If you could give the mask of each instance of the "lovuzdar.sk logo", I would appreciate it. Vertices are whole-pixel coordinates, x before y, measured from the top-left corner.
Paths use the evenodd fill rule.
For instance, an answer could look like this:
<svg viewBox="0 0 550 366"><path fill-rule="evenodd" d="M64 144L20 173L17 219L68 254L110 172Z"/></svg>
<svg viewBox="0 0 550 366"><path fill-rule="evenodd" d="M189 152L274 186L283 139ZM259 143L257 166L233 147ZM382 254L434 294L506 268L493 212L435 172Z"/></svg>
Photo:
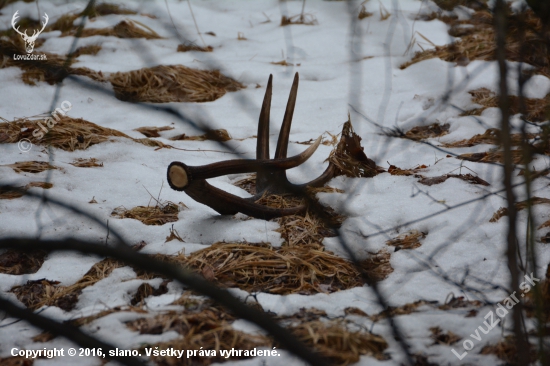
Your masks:
<svg viewBox="0 0 550 366"><path fill-rule="evenodd" d="M16 23L18 18L18 11L16 11L12 18L11 24L13 28L22 38L25 43L25 48L28 55L25 56L31 56L30 54L33 52L36 40L41 33L42 33L46 26L48 22L49 18L45 12L44 20L42 23L42 29L38 31L34 30L32 35L30 37L27 33L27 29L23 32L19 31L19 26L16 27ZM27 59L30 57L17 57L19 59ZM14 59L16 58L16 55L14 55ZM46 55L41 55L44 56Z"/></svg>

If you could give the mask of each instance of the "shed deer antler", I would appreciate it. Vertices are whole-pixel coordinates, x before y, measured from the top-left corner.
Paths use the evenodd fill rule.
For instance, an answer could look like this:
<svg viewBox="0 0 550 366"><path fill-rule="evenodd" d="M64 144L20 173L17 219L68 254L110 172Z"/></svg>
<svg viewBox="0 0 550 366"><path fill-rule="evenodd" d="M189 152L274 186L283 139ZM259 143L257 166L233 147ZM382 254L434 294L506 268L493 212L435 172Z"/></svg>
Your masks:
<svg viewBox="0 0 550 366"><path fill-rule="evenodd" d="M16 29L15 23L16 24L18 16L18 10L13 16L11 23L13 28L17 33L21 35L25 43L26 51L27 53L31 53L33 51L36 39L42 32L45 28L48 22L49 18L47 14L45 13L43 25L42 29L39 31L34 30L32 36L28 36L26 32L19 31L19 25Z"/></svg>
<svg viewBox="0 0 550 366"><path fill-rule="evenodd" d="M272 89L272 75L270 75L259 119L257 139L256 159L243 159L229 160L201 166L189 166L177 161L170 164L167 171L168 182L172 189L186 192L191 198L212 208L221 214L233 214L240 212L257 218L266 219L299 213L306 210L306 206L280 209L265 206L254 202L266 193L303 192L306 187L322 186L332 178L337 170L332 163L319 177L307 183L297 185L289 182L286 175L286 170L298 166L304 162L315 152L321 141L321 136L307 149L299 155L287 158L287 150L291 125L297 94L299 75L296 73L290 94L278 140L274 159L269 158L269 125ZM256 196L248 198L241 198L212 186L206 182L206 179L229 174L249 173L257 171L256 186Z"/></svg>

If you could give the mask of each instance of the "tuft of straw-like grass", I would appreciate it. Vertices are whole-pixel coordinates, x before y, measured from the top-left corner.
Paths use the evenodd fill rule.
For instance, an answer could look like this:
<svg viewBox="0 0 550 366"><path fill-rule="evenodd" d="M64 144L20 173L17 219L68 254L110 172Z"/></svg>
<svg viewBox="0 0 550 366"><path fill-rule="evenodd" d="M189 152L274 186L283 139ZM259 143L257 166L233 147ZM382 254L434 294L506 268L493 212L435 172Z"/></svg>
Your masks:
<svg viewBox="0 0 550 366"><path fill-rule="evenodd" d="M86 167L84 168L93 167L103 167L103 163L98 163L96 158L91 158L87 159L81 158L77 158L79 159L76 159L71 163L70 164L76 167Z"/></svg>
<svg viewBox="0 0 550 366"><path fill-rule="evenodd" d="M241 83L223 75L218 71L210 71L193 69L180 65L161 65L150 68L144 68L128 72L119 72L111 74L109 79L114 89L116 97L121 100L133 102L149 102L156 103L179 102L204 102L216 100L222 96L228 91L236 91L245 87Z"/></svg>
<svg viewBox="0 0 550 366"><path fill-rule="evenodd" d="M15 172L20 173L24 172L31 173L39 173L48 170L59 169L56 167L51 165L47 162L35 161L25 161L21 162L17 162L12 164L5 165L12 168Z"/></svg>
<svg viewBox="0 0 550 366"><path fill-rule="evenodd" d="M421 246L420 240L425 238L427 234L423 232L416 230L411 230L411 231L401 234L394 238L390 240L386 241L386 245L395 247L401 249L413 249L417 248Z"/></svg>
<svg viewBox="0 0 550 366"><path fill-rule="evenodd" d="M25 191L31 188L36 187L45 189L49 189L53 187L53 184L45 182L31 182L25 186L17 187L17 189L0 188L0 199L14 199L19 198L24 196L24 191Z"/></svg>
<svg viewBox="0 0 550 366"><path fill-rule="evenodd" d="M127 209L121 205L112 211L111 216L115 216L122 219L127 218L135 219L147 225L163 225L170 222L174 222L178 220L178 214L182 208L187 207L181 203L179 205L169 201L164 203L158 201L156 206L138 206L131 209Z"/></svg>
<svg viewBox="0 0 550 366"><path fill-rule="evenodd" d="M306 25L317 25L318 23L316 17L312 14L305 13L301 13L293 16L282 16L280 25L283 26L299 24Z"/></svg>
<svg viewBox="0 0 550 366"><path fill-rule="evenodd" d="M188 136L185 134L178 135L170 138L170 140L175 141L179 140L202 141L210 140L213 141L220 141L222 142L231 140L230 134L224 129L209 129L204 134L196 136Z"/></svg>
<svg viewBox="0 0 550 366"><path fill-rule="evenodd" d="M249 292L259 291L277 294L303 293L307 294L323 292L330 292L362 286L359 275L355 267L347 261L331 253L313 246L283 246L279 248L274 248L267 244L260 244L216 243L208 248L193 253L185 258L185 264L201 273L207 265L218 283L231 287L238 287Z"/></svg>

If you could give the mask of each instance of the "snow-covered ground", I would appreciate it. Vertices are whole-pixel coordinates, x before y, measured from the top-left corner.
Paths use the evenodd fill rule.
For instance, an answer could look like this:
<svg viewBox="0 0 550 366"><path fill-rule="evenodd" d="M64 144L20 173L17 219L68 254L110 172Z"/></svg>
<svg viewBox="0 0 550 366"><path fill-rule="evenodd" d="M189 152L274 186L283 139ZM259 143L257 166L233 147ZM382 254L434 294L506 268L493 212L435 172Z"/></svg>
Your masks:
<svg viewBox="0 0 550 366"><path fill-rule="evenodd" d="M143 253L188 254L219 241L283 243L275 222L222 216L184 194L170 189L165 181L167 165L175 159L196 166L233 158L254 158L258 116L269 74L273 74L271 141L272 155L295 71L300 73L300 83L290 142L306 141L322 135L339 134L349 112L356 132L361 136L365 154L386 170L390 164L405 169L426 165L421 174L428 177L471 172L491 184L487 187L452 178L431 187L417 183L419 178L382 173L373 178L335 178L329 184L345 193L318 193L319 200L347 217L340 232L360 259L386 248L391 252L392 273L378 285L390 306L400 306L420 300L443 302L451 295L496 303L508 296L509 273L506 260L506 219L489 222L494 212L506 205L501 166L458 160L452 154L488 151L490 144L458 149L434 148L444 143L467 139L499 124L499 110L489 107L480 117L460 116L460 109L476 108L468 91L484 87L497 92L498 70L496 62L474 61L462 67L434 58L399 69L417 51L452 42L447 25L439 20L417 20L419 14L427 14L437 8L434 3L412 0L366 2L364 7L374 15L354 22L362 2L309 1L304 11L317 19L318 24L280 27L281 16L301 13L302 1L266 1L246 2L236 1L192 1L195 19L205 43L214 48L213 52L176 52L178 41L165 2L124 1L124 7L137 11L138 15L107 15L86 23L86 28L110 27L125 19L138 20L165 38L150 40L96 36L78 39L78 46L101 44L98 55L82 55L72 67L86 67L106 74L159 65L180 65L207 70L217 69L246 87L209 103L171 103L167 105L214 128L225 128L233 138L226 144L241 154L237 156L222 152L223 146L213 141L172 141L167 138L180 134L198 135L201 131L169 114L116 99L109 83L92 82L84 76L65 80L60 87L41 82L32 87L21 82L21 69L14 67L0 69L0 117L10 120L49 112L56 91L58 104L65 100L73 104L68 114L140 139L144 137L133 129L146 126L174 126L156 139L187 151L151 148L120 137L73 152L35 146L28 152L21 152L17 144L0 144L0 183L20 186L48 178L55 185L50 190L31 189L69 203L100 218L132 244L146 241ZM499 362L495 356L478 354L483 346L503 339L500 326L482 337L461 361L450 351L465 352L462 343L480 325L493 306L480 306L472 317L469 307L444 310L425 305L414 312L394 318L412 347L412 352L426 355L434 364L459 364L492 365ZM0 237L37 236L46 239L72 237L105 242L106 230L61 208L26 197L0 201ZM371 315L382 311L371 289L366 286L328 294L304 295L257 294L257 299L264 309L286 316L311 306L325 311L329 317L343 316L347 307L356 307ZM74 310L67 312L51 306L40 313L61 321L95 313L106 308L126 305L143 280L136 280L134 271L125 266L83 291ZM38 272L21 276L0 274L1 295L17 300L10 288L44 277L68 287L80 279L99 258L82 254L58 253L49 255ZM183 202L187 207L173 225L184 241L165 242L172 224L149 227L136 220L110 217L116 207L147 206L151 199L147 190L164 201ZM144 336L125 327L124 323L141 314L117 313L85 326L95 335L125 350L174 338L175 332ZM30 339L41 331L8 317L0 320L0 357L9 357L11 348L35 349L71 346L70 342L59 337L47 343L35 343ZM399 365L404 359L386 321L373 322L357 315L353 320L384 338L390 345L386 362L363 355L358 365ZM429 144L384 135L379 127L404 129L435 123L451 125L447 135L426 140ZM169 12L181 37L202 45L186 2L168 2ZM304 165L288 172L292 182L305 182L323 173L331 146L322 145ZM48 13L51 22L70 11L82 11L85 1L39 1L40 11ZM47 41L34 52L68 53L74 39L53 31L39 36ZM16 2L1 9L0 28L8 29L14 12L38 20L37 4ZM385 241L415 229L427 235L416 249L394 251ZM35 174L17 173L6 165L21 161L50 161L60 169ZM167 293L147 300L150 310L162 311L183 293L181 287L172 283ZM550 79L537 75L525 87L528 97L543 98L550 90ZM434 345L429 328L438 326L463 338L452 346ZM215 186L244 197L249 194L232 184L238 176L210 179ZM542 278L550 259L550 249L537 242L539 268L534 277ZM69 164L75 159L92 157L103 163L103 168L79 168ZM347 257L337 238L324 238L325 249ZM37 359L33 365L75 364L72 358ZM532 188L535 196L550 198L545 181L535 181ZM293 364L297 361L288 356L263 359L266 365ZM541 223L549 218L547 207L540 205L533 208ZM526 212L519 213L518 236L525 238ZM540 156L532 163L537 171L548 167L548 157ZM78 365L100 365L97 358L80 358ZM229 365L258 365L260 360L229 361ZM302 151L305 145L290 143L289 156ZM521 185L516 191L519 201L526 198ZM392 15L381 20L382 6ZM248 294L235 288L234 293L243 299ZM246 322L239 322L241 329L252 329ZM283 60L296 66L272 64ZM79 79L99 88L84 87ZM517 88L511 82L511 94L517 95ZM508 329L512 323L510 314L504 326ZM511 123L520 125L517 115Z"/></svg>

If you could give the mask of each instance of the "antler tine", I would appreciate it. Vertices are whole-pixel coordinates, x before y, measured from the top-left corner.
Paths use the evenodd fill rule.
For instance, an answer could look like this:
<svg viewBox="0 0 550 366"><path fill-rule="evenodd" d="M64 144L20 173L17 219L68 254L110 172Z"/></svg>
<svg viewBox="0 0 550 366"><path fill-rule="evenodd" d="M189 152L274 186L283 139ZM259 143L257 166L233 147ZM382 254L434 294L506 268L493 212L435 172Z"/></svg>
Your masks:
<svg viewBox="0 0 550 366"><path fill-rule="evenodd" d="M272 94L272 75L270 74L259 118L258 127L257 138L256 159L269 159L269 133L270 117L270 113Z"/></svg>
<svg viewBox="0 0 550 366"><path fill-rule="evenodd" d="M290 93L285 112L282 125L281 127L276 150L275 155L275 159L282 158L286 158L289 139L290 130L294 111L296 102L298 86L299 82L299 76L298 72L296 72L293 83Z"/></svg>

